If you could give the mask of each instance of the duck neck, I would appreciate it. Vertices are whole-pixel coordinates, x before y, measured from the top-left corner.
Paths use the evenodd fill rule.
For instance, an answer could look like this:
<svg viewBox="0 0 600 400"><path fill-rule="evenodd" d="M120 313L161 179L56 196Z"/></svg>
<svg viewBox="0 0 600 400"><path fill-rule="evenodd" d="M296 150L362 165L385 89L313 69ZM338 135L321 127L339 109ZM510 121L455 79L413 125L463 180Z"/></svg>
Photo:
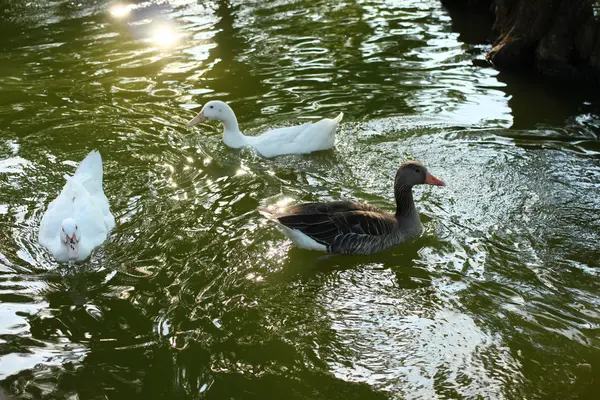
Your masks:
<svg viewBox="0 0 600 400"><path fill-rule="evenodd" d="M417 215L417 211L414 202L412 192L412 186L406 186L399 182L396 182L395 187L396 210L395 214L397 218L404 218L413 217Z"/></svg>
<svg viewBox="0 0 600 400"><path fill-rule="evenodd" d="M223 124L224 128L224 135L223 139L225 144L230 147L237 148L247 145L247 137L240 132L236 116L232 111L231 114L221 120Z"/></svg>

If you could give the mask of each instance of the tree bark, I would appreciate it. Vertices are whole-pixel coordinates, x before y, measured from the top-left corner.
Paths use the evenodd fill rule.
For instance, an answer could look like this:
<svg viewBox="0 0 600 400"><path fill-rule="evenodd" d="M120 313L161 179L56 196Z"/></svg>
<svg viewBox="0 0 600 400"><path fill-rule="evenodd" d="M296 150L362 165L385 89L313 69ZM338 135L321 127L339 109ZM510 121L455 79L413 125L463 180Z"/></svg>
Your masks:
<svg viewBox="0 0 600 400"><path fill-rule="evenodd" d="M443 4L449 7L487 8L496 14L493 30L496 37L491 50L486 54L486 58L494 67L503 70L534 68L542 75L564 80L600 83L600 19L596 17L594 7L598 6L595 0L441 0Z"/></svg>

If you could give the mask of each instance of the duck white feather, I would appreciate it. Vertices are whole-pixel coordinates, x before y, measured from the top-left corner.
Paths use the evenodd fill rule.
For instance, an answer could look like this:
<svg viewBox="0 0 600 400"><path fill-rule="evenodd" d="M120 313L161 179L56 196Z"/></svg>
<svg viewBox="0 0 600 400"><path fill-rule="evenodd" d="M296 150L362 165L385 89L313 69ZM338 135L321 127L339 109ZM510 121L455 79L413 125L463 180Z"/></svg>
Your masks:
<svg viewBox="0 0 600 400"><path fill-rule="evenodd" d="M58 197L51 202L41 221L39 236L39 242L51 252L56 260L60 262L72 261L82 261L88 258L93 250L104 242L115 225L114 216L110 213L109 202L102 189L102 160L99 151L91 151L79 165L73 177L65 176L67 181Z"/></svg>
<svg viewBox="0 0 600 400"><path fill-rule="evenodd" d="M332 148L335 141L335 131L343 116L342 112L334 119L325 118L313 123L307 123L300 125L270 130L259 136L246 136L240 132L236 116L231 107L224 102L215 100L206 103L197 116L188 123L190 127L206 120L217 120L222 122L224 126L224 143L230 147L236 148L251 146L262 156L268 158L288 154L303 154Z"/></svg>

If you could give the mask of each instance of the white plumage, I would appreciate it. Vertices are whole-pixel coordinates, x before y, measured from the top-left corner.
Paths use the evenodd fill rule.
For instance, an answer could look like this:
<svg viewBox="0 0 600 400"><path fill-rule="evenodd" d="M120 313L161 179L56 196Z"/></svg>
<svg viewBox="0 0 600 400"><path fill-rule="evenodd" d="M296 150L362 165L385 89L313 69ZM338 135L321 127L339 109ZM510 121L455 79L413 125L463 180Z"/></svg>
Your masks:
<svg viewBox="0 0 600 400"><path fill-rule="evenodd" d="M79 165L73 177L65 176L67 181L59 196L51 202L41 221L39 236L39 242L51 252L57 261L64 262L71 260L76 261L82 261L88 258L93 250L104 242L115 225L114 217L110 212L108 199L103 192L102 185L102 160L99 151L91 151Z"/></svg>
<svg viewBox="0 0 600 400"><path fill-rule="evenodd" d="M332 148L335 141L335 131L343 116L341 112L335 119L324 118L314 123L307 123L300 125L270 130L259 136L245 136L240 132L236 116L230 106L221 101L211 101L206 103L196 117L189 122L187 126L193 126L204 120L217 120L222 122L224 126L224 143L231 147L236 148L251 146L264 157L269 158L280 155L291 154L303 154Z"/></svg>
<svg viewBox="0 0 600 400"><path fill-rule="evenodd" d="M276 223L276 227L288 238L297 246L301 248L309 250L322 251L327 251L327 247L323 244L319 243L311 237L296 229L290 228L279 222L274 213L276 211L268 208L263 209L258 209L259 213L272 221Z"/></svg>
<svg viewBox="0 0 600 400"><path fill-rule="evenodd" d="M307 235L298 230L286 227L282 224L277 222L277 226L283 234L287 237L297 246L301 248L309 250L322 251L327 251L327 247L324 245L319 243Z"/></svg>

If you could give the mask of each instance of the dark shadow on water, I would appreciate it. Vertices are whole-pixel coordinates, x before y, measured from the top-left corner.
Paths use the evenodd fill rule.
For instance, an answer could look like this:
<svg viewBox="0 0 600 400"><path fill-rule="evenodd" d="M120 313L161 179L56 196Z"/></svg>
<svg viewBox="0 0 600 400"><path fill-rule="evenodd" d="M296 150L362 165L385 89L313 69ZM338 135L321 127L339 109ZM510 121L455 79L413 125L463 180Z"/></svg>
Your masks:
<svg viewBox="0 0 600 400"><path fill-rule="evenodd" d="M459 40L470 45L479 45L493 42L493 35L492 28L495 18L493 14L485 10L451 7L445 7L451 18L451 27L452 31L459 33Z"/></svg>
<svg viewBox="0 0 600 400"><path fill-rule="evenodd" d="M276 281L287 280L313 281L323 279L332 274L354 269L366 268L389 269L395 274L398 286L405 289L411 289L429 286L432 278L429 272L415 264L414 260L419 258L418 252L422 247L427 245L427 238L421 238L386 251L369 255L347 255L329 254L292 247L287 254L288 260L281 273L268 279Z"/></svg>
<svg viewBox="0 0 600 400"><path fill-rule="evenodd" d="M555 82L539 76L532 72L524 72L520 73L500 73L496 78L507 85L502 89L510 98L508 103L512 111L513 119L512 129L533 129L543 126L559 126L569 122L572 117L582 114L589 114L600 115L600 95L597 89L567 83Z"/></svg>
<svg viewBox="0 0 600 400"><path fill-rule="evenodd" d="M324 341L329 334L329 321L310 306L310 299L295 298L286 281L267 289L258 287L261 298L251 288L219 287L209 303L198 303L179 292L168 291L173 279L166 279L159 273L151 277L134 277L123 272L87 270L83 267L62 267L46 275L47 286L40 293L49 304L34 315L24 316L30 326L31 339L14 344L11 353L32 351L51 345L61 360L60 366L42 365L32 369L24 369L0 382L0 386L10 394L47 398L66 399L75 394L80 398L93 398L100 395L112 399L186 399L195 398L218 399L226 398L247 399L281 398L300 399L386 399L386 395L373 389L367 384L346 382L331 375L324 360L312 352L310 343L302 343L306 335L318 333ZM290 315L299 325L295 331L286 333L279 330L276 318L289 301ZM228 306L218 299L240 299L240 292L249 298L248 304ZM167 316L172 330L169 334L162 335L158 316ZM194 276L181 276L188 284L193 283ZM293 314L296 306L303 310L302 316ZM192 290L195 297L205 280ZM260 303L251 305L253 297ZM290 337L297 337L298 342L290 341ZM166 308L170 308L171 314L165 314Z"/></svg>
<svg viewBox="0 0 600 400"><path fill-rule="evenodd" d="M227 0L219 0L215 13L220 20L213 25L217 32L214 37L215 47L209 51L208 62L216 63L214 67L206 73L206 79L210 81L210 86L214 89L215 93L209 96L229 101L234 109L238 114L245 113L245 107L255 107L255 104L244 102L240 104L235 103L235 98L242 98L251 97L264 92L261 82L254 75L248 64L237 60L239 54L243 54L248 46L246 39L240 32L240 28L235 26L237 13L240 9L240 5L233 5Z"/></svg>
<svg viewBox="0 0 600 400"><path fill-rule="evenodd" d="M598 88L567 82L562 82L541 77L535 70L524 70L522 71L500 72L496 78L507 85L499 89L504 91L509 98L508 103L512 111L513 121L511 128L520 130L535 129L545 126L554 126L572 123L573 118L582 114L592 114L600 121L600 96ZM470 10L459 7L446 7L452 21L451 25L453 31L459 33L459 39L469 45L474 46L469 52L474 55L474 64L484 68L493 68L483 59L483 53L488 50L491 43L494 39L492 28L494 21L494 15L484 10ZM600 129L595 129L597 139ZM578 132L573 132L573 136L578 136Z"/></svg>
<svg viewBox="0 0 600 400"><path fill-rule="evenodd" d="M117 392L121 398L133 398L141 372L135 365L145 365L146 343L152 343L151 334L153 323L147 316L147 312L125 298L114 296L114 289L125 283L117 277L106 283L108 271L85 270L84 266L61 266L58 270L46 275L47 286L40 293L49 304L34 315L24 316L30 326L31 338L43 347L52 346L56 358L62 361L61 366L41 365L33 369L26 369L1 381L0 385L14 394L28 393L37 398L66 398L75 392L80 397L93 397L99 393ZM132 346L133 350L119 351L116 346L123 347ZM77 353L71 353L72 349L78 349ZM54 388L48 393L48 387Z"/></svg>

